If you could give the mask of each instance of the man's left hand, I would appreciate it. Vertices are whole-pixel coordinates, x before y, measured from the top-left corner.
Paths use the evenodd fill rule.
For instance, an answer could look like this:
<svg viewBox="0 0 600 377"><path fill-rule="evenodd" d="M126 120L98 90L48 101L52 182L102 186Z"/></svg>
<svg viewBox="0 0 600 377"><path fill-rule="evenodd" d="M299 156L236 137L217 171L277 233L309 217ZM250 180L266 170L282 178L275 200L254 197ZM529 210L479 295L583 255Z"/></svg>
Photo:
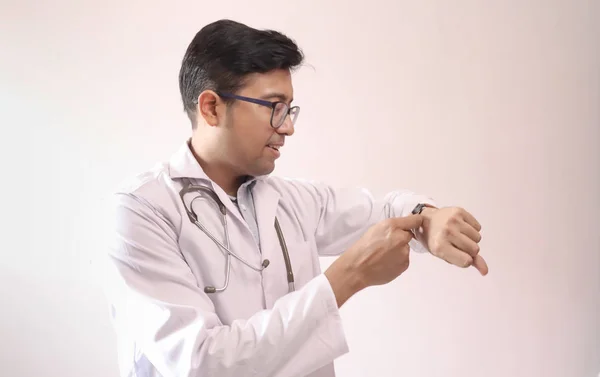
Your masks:
<svg viewBox="0 0 600 377"><path fill-rule="evenodd" d="M477 220L467 211L458 207L447 207L445 208L424 208L422 212L424 219L423 225L417 237L425 244L432 254L442 259L451 264L461 267L466 267L473 266L483 275L487 275L488 271L488 267L485 261L479 254L480 249L478 244L481 240L480 230L481 226Z"/></svg>

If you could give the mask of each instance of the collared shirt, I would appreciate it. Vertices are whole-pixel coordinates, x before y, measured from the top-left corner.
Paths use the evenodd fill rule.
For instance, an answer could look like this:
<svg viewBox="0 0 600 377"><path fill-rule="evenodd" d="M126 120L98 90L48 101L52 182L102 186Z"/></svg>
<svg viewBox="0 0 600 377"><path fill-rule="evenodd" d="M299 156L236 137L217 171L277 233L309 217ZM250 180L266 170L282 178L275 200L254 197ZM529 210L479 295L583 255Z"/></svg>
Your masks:
<svg viewBox="0 0 600 377"><path fill-rule="evenodd" d="M335 189L322 183L271 176L257 177L245 183L237 194L237 207L229 196L204 173L186 143L170 160L136 176L117 190L109 204L106 291L119 344L119 360L121 376L291 376L334 377L333 361L348 351L335 294L320 268L319 257L339 255L359 239L370 226L388 217L408 215L418 202L436 205L430 198L405 190L397 190L377 199L364 189ZM285 263L274 225L276 216L285 238L295 278L296 291L288 292ZM208 187L215 198L195 192L184 195L182 191L189 183ZM198 226L199 223L220 242L228 245L234 258ZM426 251L422 245L413 240L410 244L412 251ZM226 290L206 293L205 287L221 288L226 285ZM270 262L267 268L260 269L266 259ZM225 216L218 208L219 202L224 206ZM191 213L198 215L198 224L194 222Z"/></svg>
<svg viewBox="0 0 600 377"><path fill-rule="evenodd" d="M244 183L239 189L237 197L230 196L231 201L235 204L237 208L248 225L256 242L259 249L260 249L260 242L254 202L252 194L252 188L254 184L254 181Z"/></svg>

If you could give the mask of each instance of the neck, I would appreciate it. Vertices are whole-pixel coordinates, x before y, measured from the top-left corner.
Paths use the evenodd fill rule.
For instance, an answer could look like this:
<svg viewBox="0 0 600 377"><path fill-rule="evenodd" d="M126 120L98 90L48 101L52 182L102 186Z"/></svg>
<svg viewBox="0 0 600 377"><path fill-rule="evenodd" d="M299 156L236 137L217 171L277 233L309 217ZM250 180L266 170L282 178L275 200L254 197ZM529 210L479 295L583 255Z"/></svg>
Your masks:
<svg viewBox="0 0 600 377"><path fill-rule="evenodd" d="M236 173L234 169L228 164L215 157L218 154L211 154L209 148L201 147L193 138L189 145L192 153L202 168L206 175L229 195L233 196L237 196L237 192L239 188L245 181L247 177Z"/></svg>

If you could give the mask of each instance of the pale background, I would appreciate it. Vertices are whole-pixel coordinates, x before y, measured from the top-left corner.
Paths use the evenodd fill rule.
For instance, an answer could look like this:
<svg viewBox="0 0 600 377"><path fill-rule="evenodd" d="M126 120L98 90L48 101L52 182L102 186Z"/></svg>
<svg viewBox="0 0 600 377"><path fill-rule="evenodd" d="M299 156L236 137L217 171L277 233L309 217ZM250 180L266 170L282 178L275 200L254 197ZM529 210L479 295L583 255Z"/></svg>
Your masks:
<svg viewBox="0 0 600 377"><path fill-rule="evenodd" d="M295 76L295 96L302 109L295 136L289 139L277 168L277 174L324 180L335 186L362 185L379 195L394 188L409 188L432 196L443 205L461 205L473 213L483 225L482 253L490 265L490 275L482 279L474 269L460 270L426 255L415 255L410 270L392 284L362 292L342 308L351 353L336 361L338 376L551 377L595 377L600 371L600 243L598 212L600 208L600 6L598 1L384 1L114 1L3 1L0 11L0 100L3 137L2 254L0 261L0 376L116 377L117 373L115 342L93 258L104 251L95 237L100 226L98 201L123 179L171 156L191 131L178 97L177 76L182 54L195 33L207 23L226 16L259 27L280 29L295 39L305 51L308 65Z"/></svg>

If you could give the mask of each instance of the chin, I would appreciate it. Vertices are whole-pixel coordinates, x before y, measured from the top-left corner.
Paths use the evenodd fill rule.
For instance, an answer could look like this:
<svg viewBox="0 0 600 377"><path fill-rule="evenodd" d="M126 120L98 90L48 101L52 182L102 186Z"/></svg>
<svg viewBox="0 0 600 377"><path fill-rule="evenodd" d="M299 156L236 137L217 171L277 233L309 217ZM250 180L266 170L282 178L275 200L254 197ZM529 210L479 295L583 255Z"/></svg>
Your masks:
<svg viewBox="0 0 600 377"><path fill-rule="evenodd" d="M274 161L270 163L263 163L258 166L255 166L251 171L250 175L255 176L262 176L270 174L274 171L275 167Z"/></svg>

